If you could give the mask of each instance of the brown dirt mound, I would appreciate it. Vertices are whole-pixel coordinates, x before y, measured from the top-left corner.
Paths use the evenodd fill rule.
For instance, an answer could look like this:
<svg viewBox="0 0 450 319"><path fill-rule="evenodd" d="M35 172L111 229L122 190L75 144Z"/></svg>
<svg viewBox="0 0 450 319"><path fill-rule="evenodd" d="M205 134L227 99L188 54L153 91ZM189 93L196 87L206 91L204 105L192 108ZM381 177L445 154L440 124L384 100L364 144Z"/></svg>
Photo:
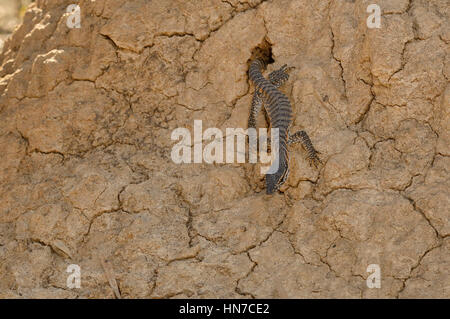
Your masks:
<svg viewBox="0 0 450 319"><path fill-rule="evenodd" d="M0 173L0 297L127 297L224 297L289 298L450 297L450 223L450 107L450 9L446 0L377 0L382 10L381 29L369 29L366 24L368 1L246 0L145 1L81 0L81 28L68 29L66 8L73 0L37 1L26 12L23 23L6 42L0 57ZM195 119L203 119L203 128L246 127L253 89L248 80L248 61L257 50L270 52L274 63L269 65L268 72L284 64L295 67L283 88L294 109L293 130L306 129L325 163L318 170L310 167L300 146L291 148L291 173L280 194L265 195L262 177L256 164L175 164L171 159L171 132L178 127L192 128ZM81 268L81 288L68 289L66 268L73 263ZM381 288L367 288L368 265L377 263L381 269Z"/></svg>

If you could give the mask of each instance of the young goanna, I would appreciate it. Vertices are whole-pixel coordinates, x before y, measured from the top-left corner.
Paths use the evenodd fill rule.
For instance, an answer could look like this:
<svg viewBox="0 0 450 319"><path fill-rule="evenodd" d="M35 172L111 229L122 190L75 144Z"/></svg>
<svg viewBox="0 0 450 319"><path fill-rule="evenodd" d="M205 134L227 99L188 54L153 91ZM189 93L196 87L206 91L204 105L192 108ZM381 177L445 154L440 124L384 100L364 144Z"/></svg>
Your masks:
<svg viewBox="0 0 450 319"><path fill-rule="evenodd" d="M310 139L305 131L299 131L290 136L289 130L292 120L292 109L289 100L278 88L289 78L287 66L285 64L279 69L269 74L269 81L263 77L262 71L265 67L265 63L260 59L255 59L251 64L249 70L249 76L255 87L248 124L248 128L255 128L257 116L263 104L267 114L272 128L278 128L279 132L279 140L278 155L279 163L278 170L273 174L266 174L266 193L271 194L278 190L286 180L289 174L289 155L287 145L294 143L301 142L302 146L306 149L310 163L317 167L317 164L322 162L318 156L319 152L314 148Z"/></svg>

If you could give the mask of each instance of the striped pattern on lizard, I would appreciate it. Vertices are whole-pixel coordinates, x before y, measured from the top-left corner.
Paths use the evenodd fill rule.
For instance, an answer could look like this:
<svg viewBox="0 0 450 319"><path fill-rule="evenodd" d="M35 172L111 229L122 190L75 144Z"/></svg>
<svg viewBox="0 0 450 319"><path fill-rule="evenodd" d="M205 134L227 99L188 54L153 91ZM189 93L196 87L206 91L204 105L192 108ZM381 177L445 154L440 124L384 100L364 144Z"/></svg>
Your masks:
<svg viewBox="0 0 450 319"><path fill-rule="evenodd" d="M248 122L248 128L256 128L256 122L257 116L263 104L264 100L264 96L259 90L255 90L252 101L249 119ZM277 88L284 84L289 78L289 74L287 72L287 65L283 65L280 69L274 71L269 74L269 81Z"/></svg>
<svg viewBox="0 0 450 319"><path fill-rule="evenodd" d="M304 131L298 131L290 137L289 130L292 120L292 109L288 98L281 92L277 89L289 78L287 66L285 64L279 69L269 74L269 80L265 79L261 72L265 67L264 62L260 59L255 59L251 64L249 70L249 76L255 87L255 92L253 98L248 124L248 128L255 128L257 115L263 105L268 115L271 127L279 129L279 147L278 152L279 164L278 171L273 174L266 174L266 190L267 194L271 194L278 190L286 180L289 174L289 155L287 145L290 144L300 142L307 151L310 163L317 167L317 163L322 163L318 156L319 152L314 148L306 132Z"/></svg>

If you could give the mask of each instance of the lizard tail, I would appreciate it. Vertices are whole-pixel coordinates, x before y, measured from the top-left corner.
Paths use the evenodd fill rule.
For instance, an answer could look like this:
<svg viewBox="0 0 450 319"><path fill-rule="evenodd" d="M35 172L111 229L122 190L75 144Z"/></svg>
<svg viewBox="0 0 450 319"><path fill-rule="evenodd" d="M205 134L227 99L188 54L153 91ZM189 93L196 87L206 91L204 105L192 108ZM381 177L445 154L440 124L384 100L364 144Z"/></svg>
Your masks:
<svg viewBox="0 0 450 319"><path fill-rule="evenodd" d="M272 194L279 189L280 186L285 182L288 177L289 173L289 159L287 149L283 147L281 147L278 154L279 162L278 169L275 173L271 174L266 174L266 194Z"/></svg>

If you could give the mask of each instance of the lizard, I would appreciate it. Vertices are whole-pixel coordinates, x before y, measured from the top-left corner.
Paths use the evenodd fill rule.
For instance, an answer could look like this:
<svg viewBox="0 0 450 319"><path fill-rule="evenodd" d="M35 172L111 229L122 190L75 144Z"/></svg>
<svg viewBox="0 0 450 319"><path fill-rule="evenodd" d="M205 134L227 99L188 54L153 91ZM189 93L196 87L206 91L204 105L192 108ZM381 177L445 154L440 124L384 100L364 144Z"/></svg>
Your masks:
<svg viewBox="0 0 450 319"><path fill-rule="evenodd" d="M279 166L277 172L266 175L266 194L272 194L281 187L286 180L289 174L289 155L287 145L300 142L307 152L309 162L316 167L318 163L322 163L318 155L320 153L314 147L307 133L302 130L290 135L289 128L292 122L292 109L289 100L285 94L278 90L281 85L289 79L287 65L283 65L280 69L274 71L269 74L269 80L265 79L261 72L265 67L265 63L260 59L256 59L251 62L249 70L249 77L255 86L255 91L252 102L248 124L248 128L255 128L257 115L263 104L269 119L271 127L279 129L279 145L278 152Z"/></svg>

